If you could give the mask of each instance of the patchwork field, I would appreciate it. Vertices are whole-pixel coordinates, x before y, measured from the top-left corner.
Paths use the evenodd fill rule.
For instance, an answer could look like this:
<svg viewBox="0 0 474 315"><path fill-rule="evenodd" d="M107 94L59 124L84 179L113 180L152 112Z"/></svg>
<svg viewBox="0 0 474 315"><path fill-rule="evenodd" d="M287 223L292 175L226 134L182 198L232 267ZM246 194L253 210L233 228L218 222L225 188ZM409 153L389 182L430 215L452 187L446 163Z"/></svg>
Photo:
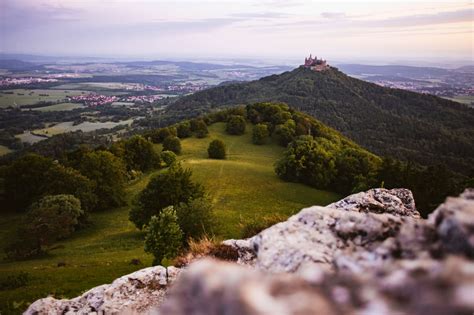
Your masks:
<svg viewBox="0 0 474 315"><path fill-rule="evenodd" d="M10 90L0 91L0 108L5 108L11 106L15 106L32 105L41 102L55 102L65 100L67 96L71 96L84 94L88 94L90 91L77 90L73 91L67 90L53 90L49 89L33 90L19 89Z"/></svg>
<svg viewBox="0 0 474 315"><path fill-rule="evenodd" d="M276 213L288 216L307 206L318 204L323 205L339 199L339 195L330 192L318 190L300 184L284 182L274 174L273 165L284 150L272 142L266 145L258 146L251 144L250 125L245 136L231 136L224 133L224 124L219 123L209 127L210 136L203 139L190 138L182 141L182 154L179 158L185 167L192 169L194 180L203 184L209 193L214 206L217 223L213 232L218 239L234 238L239 237L243 226L248 223ZM0 313L21 312L30 301L52 294L58 297L73 297L94 286L109 282L122 275L151 265L152 257L143 252L143 235L128 220L129 206L91 214L92 226L78 232L71 238L57 243L46 257L22 262L4 262L0 263L0 278L25 272L29 274L31 279L28 285L17 289L0 291ZM21 223L21 217L17 214L3 215L0 219L0 247L4 247L13 236L15 228ZM211 160L207 158L207 145L215 138L223 139L228 150L228 160ZM129 184L127 191L127 197L130 202L146 185L155 171ZM131 259L140 259L142 265L130 265ZM0 261L3 257L3 251L0 255ZM155 148L160 151L160 144Z"/></svg>

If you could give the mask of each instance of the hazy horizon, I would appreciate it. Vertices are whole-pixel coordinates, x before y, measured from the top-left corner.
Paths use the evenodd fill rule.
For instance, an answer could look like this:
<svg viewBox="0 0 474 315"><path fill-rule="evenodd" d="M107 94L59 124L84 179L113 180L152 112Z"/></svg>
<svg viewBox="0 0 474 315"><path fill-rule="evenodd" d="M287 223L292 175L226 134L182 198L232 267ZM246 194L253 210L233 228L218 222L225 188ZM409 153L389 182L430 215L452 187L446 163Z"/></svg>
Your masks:
<svg viewBox="0 0 474 315"><path fill-rule="evenodd" d="M279 0L257 1L151 1L111 0L98 3L91 0L41 0L1 0L0 29L1 33L0 52L51 56L98 57L138 59L190 59L195 60L264 59L294 63L310 52L334 62L356 62L391 63L412 61L427 64L448 62L464 64L472 63L473 43L473 4L468 1L412 1L408 2L380 1L283 1Z"/></svg>

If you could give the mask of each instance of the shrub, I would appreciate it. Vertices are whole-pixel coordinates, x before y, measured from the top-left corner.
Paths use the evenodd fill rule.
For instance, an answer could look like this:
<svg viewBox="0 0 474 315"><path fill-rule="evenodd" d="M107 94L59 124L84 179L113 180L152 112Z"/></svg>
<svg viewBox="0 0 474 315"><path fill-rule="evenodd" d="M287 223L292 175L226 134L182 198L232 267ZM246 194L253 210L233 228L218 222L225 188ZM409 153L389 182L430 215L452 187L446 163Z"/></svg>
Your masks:
<svg viewBox="0 0 474 315"><path fill-rule="evenodd" d="M130 212L130 220L140 229L149 222L150 218L154 215L159 215L163 208L170 206L176 206L182 203L186 203L193 199L204 197L204 191L201 185L193 183L191 179L192 173L189 169L183 169L179 163L174 163L165 171L154 176L150 181L144 190L139 193Z"/></svg>
<svg viewBox="0 0 474 315"><path fill-rule="evenodd" d="M163 143L163 151L171 151L178 155L181 153L181 145L180 141L178 137L173 136L165 139Z"/></svg>
<svg viewBox="0 0 474 315"><path fill-rule="evenodd" d="M189 203L182 203L176 208L176 212L178 217L178 222L180 227L183 232L185 242L190 238L196 239L200 238L207 233L209 233L212 228L212 206L208 199L203 198L191 200Z"/></svg>
<svg viewBox="0 0 474 315"><path fill-rule="evenodd" d="M208 154L209 158L218 159L225 159L226 157L226 147L223 141L218 139L212 141L209 145L208 150Z"/></svg>
<svg viewBox="0 0 474 315"><path fill-rule="evenodd" d="M253 143L259 145L264 144L266 140L269 135L269 133L267 125L263 124L258 124L254 126L252 135L252 139Z"/></svg>
<svg viewBox="0 0 474 315"><path fill-rule="evenodd" d="M175 153L171 151L163 151L161 154L161 159L165 164L168 168L171 165L176 161L177 157Z"/></svg>
<svg viewBox="0 0 474 315"><path fill-rule="evenodd" d="M159 265L164 258L171 259L178 255L182 245L183 234L177 222L177 216L172 206L166 208L157 216L152 216L146 229L145 244L144 248L145 252L153 254L154 258L153 265Z"/></svg>
<svg viewBox="0 0 474 315"><path fill-rule="evenodd" d="M245 119L243 116L235 115L233 115L229 117L226 128L227 133L231 134L232 135L241 135L245 133L246 124Z"/></svg>

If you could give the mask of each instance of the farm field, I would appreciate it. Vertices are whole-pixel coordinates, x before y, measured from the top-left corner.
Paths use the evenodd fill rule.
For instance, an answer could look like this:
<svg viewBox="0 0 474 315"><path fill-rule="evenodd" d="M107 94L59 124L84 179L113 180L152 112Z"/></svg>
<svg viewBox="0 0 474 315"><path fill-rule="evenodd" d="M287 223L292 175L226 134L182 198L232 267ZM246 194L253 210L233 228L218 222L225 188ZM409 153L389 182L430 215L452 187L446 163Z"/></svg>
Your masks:
<svg viewBox="0 0 474 315"><path fill-rule="evenodd" d="M34 133L40 135L51 136L67 132L72 132L80 130L84 132L92 131L103 128L110 129L115 127L119 125L130 125L134 119L124 120L125 121L115 122L110 121L108 122L91 122L87 121L74 126L72 122L62 122L46 128L34 130Z"/></svg>
<svg viewBox="0 0 474 315"><path fill-rule="evenodd" d="M274 174L273 165L285 149L271 142L265 145L257 146L251 143L250 124L244 136L232 136L224 133L224 124L218 123L209 127L210 135L203 139L190 138L182 140L182 155L178 157L184 167L192 169L194 180L203 184L209 193L214 206L217 224L213 232L216 238L223 239L240 237L242 228L246 223L274 214L288 216L307 206L327 204L341 198L337 194L294 183L284 182ZM73 297L94 286L110 282L117 277L151 265L152 257L143 251L143 235L128 219L129 206L106 211L91 214L93 225L74 234L72 238L57 243L47 256L37 259L18 262L2 262L3 252L0 253L0 277L26 272L30 275L31 281L27 286L7 291L0 291L0 313L5 314L11 311L19 313L33 300L52 294L57 297ZM4 247L13 236L15 228L22 222L19 214L10 214L0 217L0 247ZM214 139L221 139L226 143L228 150L228 160L211 160L207 158L207 146ZM145 175L130 184L127 189L127 198L129 202L143 189L156 171ZM142 265L130 265L131 259L140 259ZM156 150L160 150L162 146L156 144ZM58 263L65 263L64 267L58 267Z"/></svg>
<svg viewBox="0 0 474 315"><path fill-rule="evenodd" d="M17 106L32 105L41 102L55 102L65 100L67 96L71 96L85 94L91 93L88 91L78 90L74 91L66 90L58 90L46 89L36 90L16 89L10 90L0 91L0 108L5 108L11 106ZM11 92L14 94L6 94Z"/></svg>
<svg viewBox="0 0 474 315"><path fill-rule="evenodd" d="M59 103L61 104L56 104L54 105L36 108L33 108L33 110L44 111L42 112L57 111L67 111L80 108L84 108L85 107L83 104L79 103Z"/></svg>

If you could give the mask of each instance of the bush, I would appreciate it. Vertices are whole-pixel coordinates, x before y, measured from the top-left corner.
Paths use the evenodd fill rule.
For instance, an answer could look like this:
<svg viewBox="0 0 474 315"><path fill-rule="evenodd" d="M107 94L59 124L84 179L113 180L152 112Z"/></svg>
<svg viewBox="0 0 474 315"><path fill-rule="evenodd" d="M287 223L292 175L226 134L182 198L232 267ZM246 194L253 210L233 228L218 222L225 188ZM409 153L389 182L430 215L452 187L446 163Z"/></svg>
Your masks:
<svg viewBox="0 0 474 315"><path fill-rule="evenodd" d="M241 135L245 133L246 123L245 119L243 116L233 115L229 117L226 128L227 133L228 133L232 135Z"/></svg>
<svg viewBox="0 0 474 315"><path fill-rule="evenodd" d="M171 259L178 255L182 245L183 234L177 222L177 216L172 206L166 208L157 216L152 216L146 229L145 244L144 248L145 252L153 254L154 258L153 265L159 265L164 258Z"/></svg>
<svg viewBox="0 0 474 315"><path fill-rule="evenodd" d="M182 203L187 203L194 199L204 197L204 191L201 185L193 183L191 179L192 173L189 169L183 169L179 163L174 163L165 171L154 176L150 181L144 190L139 193L130 212L130 220L140 229L149 222L150 218L155 215L159 215L163 208L170 206L176 206Z"/></svg>
<svg viewBox="0 0 474 315"><path fill-rule="evenodd" d="M183 232L185 243L189 238L198 239L212 230L212 218L213 216L211 203L205 198L191 200L189 203L182 203L175 209L178 217L178 222L180 227Z"/></svg>
<svg viewBox="0 0 474 315"><path fill-rule="evenodd" d="M181 144L179 139L180 138L172 136L174 137L169 137L164 140L163 145L163 151L171 151L178 155L181 153Z"/></svg>
<svg viewBox="0 0 474 315"><path fill-rule="evenodd" d="M258 124L254 126L252 136L252 140L254 144L261 145L265 143L267 138L269 135L269 131L267 125L263 124Z"/></svg>
<svg viewBox="0 0 474 315"><path fill-rule="evenodd" d="M171 151L163 151L161 154L161 159L165 164L168 168L171 165L176 161L177 157L175 153Z"/></svg>
<svg viewBox="0 0 474 315"><path fill-rule="evenodd" d="M223 141L217 139L212 141L209 145L208 150L208 154L209 158L218 159L225 159L226 157L226 147Z"/></svg>

